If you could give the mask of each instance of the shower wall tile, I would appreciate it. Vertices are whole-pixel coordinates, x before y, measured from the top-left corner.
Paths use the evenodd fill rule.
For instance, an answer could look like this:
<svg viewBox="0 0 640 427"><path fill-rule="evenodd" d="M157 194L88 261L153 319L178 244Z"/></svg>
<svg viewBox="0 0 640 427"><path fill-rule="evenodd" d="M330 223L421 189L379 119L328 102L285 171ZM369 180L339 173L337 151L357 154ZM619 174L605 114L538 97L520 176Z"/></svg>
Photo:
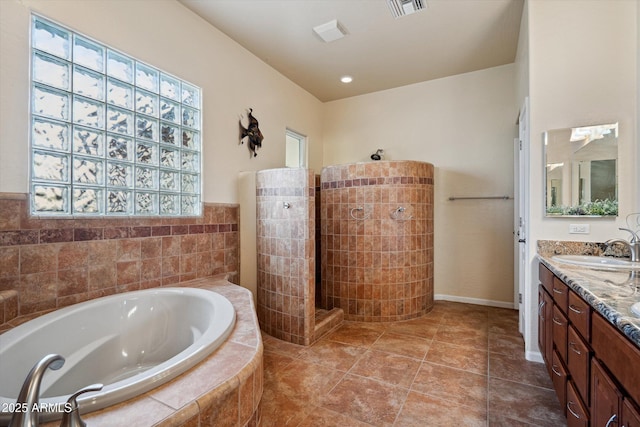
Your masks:
<svg viewBox="0 0 640 427"><path fill-rule="evenodd" d="M256 177L258 272L258 316L262 330L275 337L295 344L310 345L314 337L315 313L315 177L312 171L304 169L275 169L257 172Z"/></svg>
<svg viewBox="0 0 640 427"><path fill-rule="evenodd" d="M321 234L321 289L320 306L326 309L343 308L346 320L367 321L394 321L417 317L429 311L433 305L433 166L427 163L410 161L381 161L325 167L322 171L320 212Z"/></svg>
<svg viewBox="0 0 640 427"><path fill-rule="evenodd" d="M10 291L14 296L0 321L0 325L18 316L24 316L119 292L171 285L197 278L238 271L239 240L238 235L238 205L204 203L203 216L190 218L59 218L29 217L27 194L0 193L0 295Z"/></svg>

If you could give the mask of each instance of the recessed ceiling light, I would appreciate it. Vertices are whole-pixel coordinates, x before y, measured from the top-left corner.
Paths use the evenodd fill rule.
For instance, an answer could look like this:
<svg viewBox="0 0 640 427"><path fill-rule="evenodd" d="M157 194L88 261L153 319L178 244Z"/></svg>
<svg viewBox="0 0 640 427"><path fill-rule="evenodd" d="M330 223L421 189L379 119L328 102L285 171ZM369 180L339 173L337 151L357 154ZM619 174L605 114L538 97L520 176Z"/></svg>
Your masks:
<svg viewBox="0 0 640 427"><path fill-rule="evenodd" d="M343 83L351 83L353 80L352 76L347 75L340 77L340 81Z"/></svg>

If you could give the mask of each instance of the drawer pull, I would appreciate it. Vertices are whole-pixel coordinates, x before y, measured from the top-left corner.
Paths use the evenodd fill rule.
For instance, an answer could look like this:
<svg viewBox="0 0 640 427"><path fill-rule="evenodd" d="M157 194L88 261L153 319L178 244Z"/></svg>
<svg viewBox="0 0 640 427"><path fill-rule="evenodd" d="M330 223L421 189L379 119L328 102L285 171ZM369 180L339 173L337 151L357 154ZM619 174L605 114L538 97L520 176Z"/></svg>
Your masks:
<svg viewBox="0 0 640 427"><path fill-rule="evenodd" d="M613 423L617 424L617 419L616 421L617 415L618 414L614 414L608 421L605 426L606 427L611 427L609 426Z"/></svg>
<svg viewBox="0 0 640 427"><path fill-rule="evenodd" d="M554 317L552 320L555 324L560 326L564 326L564 324Z"/></svg>
<svg viewBox="0 0 640 427"><path fill-rule="evenodd" d="M579 355L583 354L577 349L576 344L575 342L569 342L569 345L573 352L574 352Z"/></svg>
<svg viewBox="0 0 640 427"><path fill-rule="evenodd" d="M569 309L572 311L578 314L583 314L583 311L579 310L576 306L572 305L571 306L570 304Z"/></svg>
<svg viewBox="0 0 640 427"><path fill-rule="evenodd" d="M553 292L559 294L564 294L564 291L562 290L556 289L558 288L553 288Z"/></svg>
<svg viewBox="0 0 640 427"><path fill-rule="evenodd" d="M558 371L557 370L557 365L552 365L552 368L551 369L554 374L560 377L562 377L562 374Z"/></svg>
<svg viewBox="0 0 640 427"><path fill-rule="evenodd" d="M570 401L568 402L567 403L567 408L568 410L575 418L580 419L581 417L575 412L571 409L571 405L575 403L574 402Z"/></svg>
<svg viewBox="0 0 640 427"><path fill-rule="evenodd" d="M541 301L543 302L540 302L538 310L538 315L544 320L545 320L544 313L543 315L543 310L542 310L545 305L546 305L546 301Z"/></svg>

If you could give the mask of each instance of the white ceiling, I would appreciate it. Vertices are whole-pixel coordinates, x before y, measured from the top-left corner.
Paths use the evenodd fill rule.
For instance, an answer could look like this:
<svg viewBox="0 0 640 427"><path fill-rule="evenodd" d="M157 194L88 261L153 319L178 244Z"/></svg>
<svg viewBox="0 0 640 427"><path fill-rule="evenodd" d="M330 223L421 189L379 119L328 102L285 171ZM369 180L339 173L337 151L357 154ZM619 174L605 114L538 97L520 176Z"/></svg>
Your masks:
<svg viewBox="0 0 640 427"><path fill-rule="evenodd" d="M329 101L492 67L514 62L524 0L427 0L427 8L414 14L394 19L385 0L178 0L183 4L288 78L322 101ZM344 38L328 43L324 42L313 32L313 28L336 18L348 33ZM352 75L355 81L344 85L338 79L344 75Z"/></svg>

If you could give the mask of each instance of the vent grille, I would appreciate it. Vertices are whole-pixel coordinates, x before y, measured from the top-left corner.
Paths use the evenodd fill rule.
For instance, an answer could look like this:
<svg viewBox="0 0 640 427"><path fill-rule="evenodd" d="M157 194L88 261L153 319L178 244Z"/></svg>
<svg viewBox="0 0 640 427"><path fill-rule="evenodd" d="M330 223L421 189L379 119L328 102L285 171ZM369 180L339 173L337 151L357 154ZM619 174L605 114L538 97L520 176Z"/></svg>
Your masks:
<svg viewBox="0 0 640 427"><path fill-rule="evenodd" d="M398 18L407 15L411 14L426 8L426 0L387 0L389 7L394 18Z"/></svg>

